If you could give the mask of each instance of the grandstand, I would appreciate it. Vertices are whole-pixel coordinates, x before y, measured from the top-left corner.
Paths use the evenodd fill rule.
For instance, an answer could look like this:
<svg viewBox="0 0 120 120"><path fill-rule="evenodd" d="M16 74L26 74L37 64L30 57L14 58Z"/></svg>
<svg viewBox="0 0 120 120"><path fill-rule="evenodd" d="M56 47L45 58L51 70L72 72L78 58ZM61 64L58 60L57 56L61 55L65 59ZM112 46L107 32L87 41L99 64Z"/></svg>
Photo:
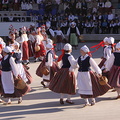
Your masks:
<svg viewBox="0 0 120 120"><path fill-rule="evenodd" d="M9 31L8 32L9 26L12 24L15 28L19 29L17 28L21 27L25 25L28 26L32 24L36 25L36 27L38 27L46 23L47 20L49 20L54 27L53 29L56 29L57 27L62 25L60 23L63 21L67 21L69 26L69 24L70 20L68 20L69 14L70 16L71 12L74 17L74 20L77 24L78 26L78 21L82 22L82 24L85 24L87 18L90 23L92 18L94 26L91 27L91 33L87 33L86 29L90 29L86 27L88 26L83 25L82 27L80 26L79 28L84 37L85 40L100 40L104 38L106 36L111 36L115 37L116 40L119 40L120 22L119 23L118 27L114 27L114 28L109 26L111 20L108 20L107 18L107 25L106 29L111 29L111 31L102 31L102 26L98 27L101 29L97 32L95 31L96 27L95 21L93 18L94 15L97 15L97 17L100 17L100 14L102 14L102 19L97 20L103 22L103 15L105 16L104 14L106 11L108 16L110 11L114 16L113 21L120 20L119 16L120 14L120 0L112 0L110 1L112 6L111 5L110 9L106 9L104 5L103 9L100 7L98 7L98 3L103 2L105 5L105 3L110 0L61 0L61 3L60 0L16 0L13 3L13 0L1 0L0 3L0 27L4 29L1 31L0 32L0 36L7 36ZM93 1L97 2L97 6L96 10L98 11L91 12L93 11ZM82 5L81 6L80 10L76 8L76 4L80 1ZM117 29L118 29L118 33L111 32ZM81 20L80 12L82 16L84 16ZM83 5L85 6L82 7L82 6ZM86 7L85 5L86 3ZM91 15L91 19L90 17Z"/></svg>

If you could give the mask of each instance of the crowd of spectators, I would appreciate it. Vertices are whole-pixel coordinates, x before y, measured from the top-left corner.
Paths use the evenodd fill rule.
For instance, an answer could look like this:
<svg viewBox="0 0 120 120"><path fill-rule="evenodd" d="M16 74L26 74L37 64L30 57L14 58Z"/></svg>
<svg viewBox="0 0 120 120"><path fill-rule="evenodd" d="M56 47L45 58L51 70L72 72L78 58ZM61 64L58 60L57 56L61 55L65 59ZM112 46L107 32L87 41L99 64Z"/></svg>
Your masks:
<svg viewBox="0 0 120 120"><path fill-rule="evenodd" d="M14 10L16 10L18 9L22 11L26 11L27 16L31 16L33 21L37 22L38 23L38 27L49 22L51 24L51 28L55 30L59 26L65 35L69 26L72 21L75 21L77 26L79 29L81 34L85 33L88 34L94 33L97 34L111 34L109 33L118 34L119 32L120 24L119 19L119 15L115 14L112 13L113 6L110 0L1 0L1 9L5 9L3 6L3 1L9 1L8 3L14 4L13 5L13 7L10 7ZM8 6L6 10L11 9ZM17 4L17 8L15 7ZM11 4L7 5L10 6L10 5ZM19 3L19 8L18 6ZM36 5L35 7L33 6Z"/></svg>

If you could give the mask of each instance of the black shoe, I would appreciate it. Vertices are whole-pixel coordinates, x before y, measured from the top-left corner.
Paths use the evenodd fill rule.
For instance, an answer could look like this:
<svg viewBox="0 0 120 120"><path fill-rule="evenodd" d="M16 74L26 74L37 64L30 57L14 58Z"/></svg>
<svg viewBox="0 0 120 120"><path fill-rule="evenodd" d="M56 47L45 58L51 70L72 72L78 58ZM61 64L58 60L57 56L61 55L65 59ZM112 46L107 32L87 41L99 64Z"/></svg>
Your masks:
<svg viewBox="0 0 120 120"><path fill-rule="evenodd" d="M60 104L64 104L64 103L63 99L60 99Z"/></svg>
<svg viewBox="0 0 120 120"><path fill-rule="evenodd" d="M70 100L66 100L66 103L73 104L74 104L74 102Z"/></svg>

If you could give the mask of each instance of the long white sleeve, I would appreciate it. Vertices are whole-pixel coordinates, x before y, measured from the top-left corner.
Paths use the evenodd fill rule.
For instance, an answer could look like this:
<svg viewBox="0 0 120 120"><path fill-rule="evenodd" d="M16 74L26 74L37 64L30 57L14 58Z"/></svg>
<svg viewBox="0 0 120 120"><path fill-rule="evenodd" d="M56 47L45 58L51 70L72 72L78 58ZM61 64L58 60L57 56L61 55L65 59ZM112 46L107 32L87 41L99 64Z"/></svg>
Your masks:
<svg viewBox="0 0 120 120"><path fill-rule="evenodd" d="M17 67L16 63L15 62L13 57L11 57L9 61L14 75L16 76L14 77L17 77L19 73Z"/></svg>
<svg viewBox="0 0 120 120"><path fill-rule="evenodd" d="M53 57L51 53L48 53L48 62L44 63L47 65L45 66L50 66L50 68L53 64Z"/></svg>
<svg viewBox="0 0 120 120"><path fill-rule="evenodd" d="M105 65L106 71L110 71L111 67L113 66L114 60L115 59L114 54L111 54L110 58L105 62Z"/></svg>
<svg viewBox="0 0 120 120"><path fill-rule="evenodd" d="M80 32L77 26L76 29L77 35L79 35L80 37Z"/></svg>
<svg viewBox="0 0 120 120"><path fill-rule="evenodd" d="M67 32L67 36L69 36L70 32L70 27Z"/></svg>
<svg viewBox="0 0 120 120"><path fill-rule="evenodd" d="M69 71L74 71L75 67L76 69L77 64L75 64L76 62L75 58L74 58L71 54L68 58L69 61L71 66L69 69Z"/></svg>
<svg viewBox="0 0 120 120"><path fill-rule="evenodd" d="M109 49L106 49L106 59L108 60L109 59L111 55L111 50L112 52L111 48L107 48Z"/></svg>
<svg viewBox="0 0 120 120"><path fill-rule="evenodd" d="M102 72L100 68L99 68L97 64L92 57L91 59L90 57L90 64L94 71L98 74L102 74Z"/></svg>
<svg viewBox="0 0 120 120"><path fill-rule="evenodd" d="M49 29L49 31L53 37L55 36L54 31L51 29Z"/></svg>

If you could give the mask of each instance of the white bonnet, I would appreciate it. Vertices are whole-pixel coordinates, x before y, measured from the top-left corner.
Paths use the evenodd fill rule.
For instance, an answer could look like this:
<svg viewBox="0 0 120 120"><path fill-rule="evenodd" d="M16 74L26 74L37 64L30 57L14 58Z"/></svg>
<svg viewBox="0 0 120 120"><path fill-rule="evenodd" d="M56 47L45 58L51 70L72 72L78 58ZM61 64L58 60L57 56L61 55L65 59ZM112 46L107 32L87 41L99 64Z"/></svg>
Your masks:
<svg viewBox="0 0 120 120"><path fill-rule="evenodd" d="M11 53L12 51L12 49L8 46L7 46L2 50L7 53Z"/></svg>
<svg viewBox="0 0 120 120"><path fill-rule="evenodd" d="M115 40L113 37L109 37L107 41L108 41L109 44L113 44Z"/></svg>
<svg viewBox="0 0 120 120"><path fill-rule="evenodd" d="M107 42L109 38L107 37L106 37L102 40L105 42Z"/></svg>
<svg viewBox="0 0 120 120"><path fill-rule="evenodd" d="M85 45L82 47L81 46L81 50L83 50L85 52L89 52L90 51L88 47Z"/></svg>
<svg viewBox="0 0 120 120"><path fill-rule="evenodd" d="M49 43L46 45L46 48L52 49L53 47L53 45Z"/></svg>
<svg viewBox="0 0 120 120"><path fill-rule="evenodd" d="M20 44L17 42L15 42L14 45L17 45L19 48Z"/></svg>
<svg viewBox="0 0 120 120"><path fill-rule="evenodd" d="M119 41L116 45L116 48L120 48L120 43Z"/></svg>
<svg viewBox="0 0 120 120"><path fill-rule="evenodd" d="M64 46L64 50L66 50L67 51L72 49L72 46L68 43L67 42Z"/></svg>

